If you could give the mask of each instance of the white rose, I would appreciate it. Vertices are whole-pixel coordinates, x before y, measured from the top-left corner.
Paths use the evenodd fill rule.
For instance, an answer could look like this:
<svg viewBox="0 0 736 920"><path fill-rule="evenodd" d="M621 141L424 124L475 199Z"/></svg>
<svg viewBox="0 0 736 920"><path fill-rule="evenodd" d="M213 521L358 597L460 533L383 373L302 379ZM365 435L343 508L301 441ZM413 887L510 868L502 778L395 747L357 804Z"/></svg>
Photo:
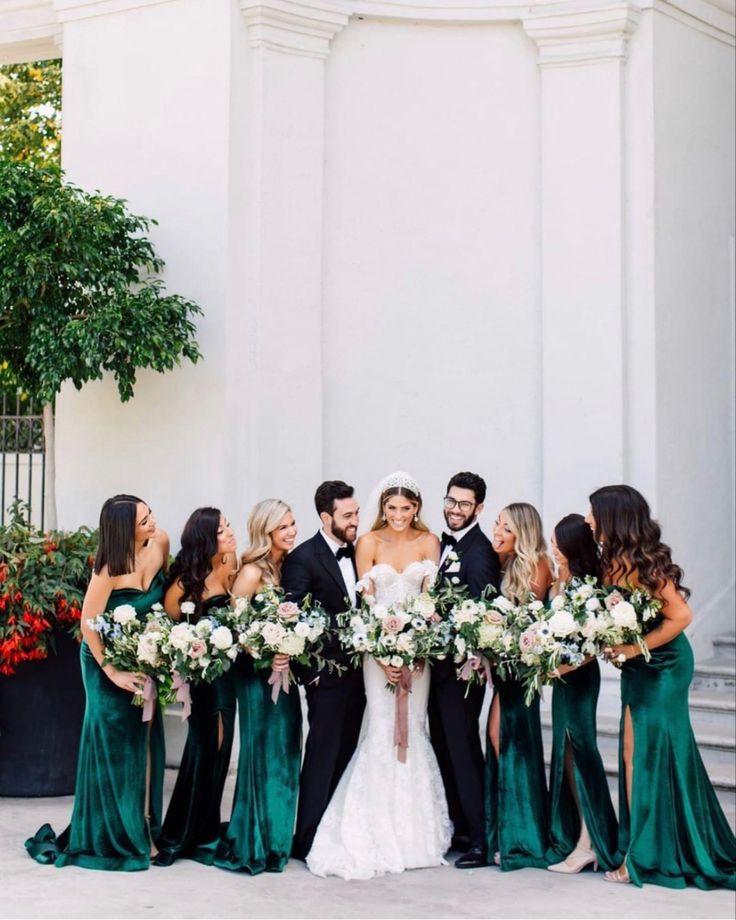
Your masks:
<svg viewBox="0 0 736 920"><path fill-rule="evenodd" d="M577 592L582 598L588 598L592 596L594 592L594 588L589 584L586 583L580 586Z"/></svg>
<svg viewBox="0 0 736 920"><path fill-rule="evenodd" d="M550 630L555 636L564 637L571 635L577 628L576 621L570 612L566 610L557 610L550 618L547 622Z"/></svg>
<svg viewBox="0 0 736 920"><path fill-rule="evenodd" d="M514 610L514 604L503 596L498 596L500 597L495 598L492 604L494 606L501 611L505 613L508 613Z"/></svg>
<svg viewBox="0 0 736 920"><path fill-rule="evenodd" d="M305 640L310 634L310 627L307 623L303 622L299 622L294 626L294 631L295 635Z"/></svg>
<svg viewBox="0 0 736 920"><path fill-rule="evenodd" d="M381 604L377 603L373 605L372 612L375 617L382 620L388 615L388 610L386 606Z"/></svg>
<svg viewBox="0 0 736 920"><path fill-rule="evenodd" d="M155 665L158 659L158 636L153 633L144 633L139 637L136 652L138 660L151 665Z"/></svg>
<svg viewBox="0 0 736 920"><path fill-rule="evenodd" d="M233 643L231 630L225 626L219 626L211 633L211 642L214 647L219 650L225 650L230 648Z"/></svg>
<svg viewBox="0 0 736 920"><path fill-rule="evenodd" d="M279 646L279 651L283 654L294 656L299 656L304 652L305 644L305 640L294 632L286 633Z"/></svg>
<svg viewBox="0 0 736 920"><path fill-rule="evenodd" d="M402 667L403 663L403 659L399 656L392 656L390 659L390 665L394 667L398 668Z"/></svg>
<svg viewBox="0 0 736 920"><path fill-rule="evenodd" d="M403 633L397 638L397 649L407 654L412 655L415 653L415 647L410 635Z"/></svg>
<svg viewBox="0 0 736 920"><path fill-rule="evenodd" d="M492 646L503 631L500 625L487 623L483 623L480 627L478 637L479 644L481 648L486 648Z"/></svg>
<svg viewBox="0 0 736 920"><path fill-rule="evenodd" d="M621 601L612 608L610 612L613 621L615 625L621 628L628 628L632 629L636 627L637 623L636 613L633 606L629 603L625 601Z"/></svg>
<svg viewBox="0 0 736 920"><path fill-rule="evenodd" d="M238 650L237 646L233 645L232 647L227 650L226 655L231 661L235 660L238 654Z"/></svg>
<svg viewBox="0 0 736 920"><path fill-rule="evenodd" d="M276 647L282 642L286 633L284 627L276 623L266 622L261 629L261 634L264 640L268 645Z"/></svg>
<svg viewBox="0 0 736 920"><path fill-rule="evenodd" d="M435 605L433 600L428 594L424 593L416 597L415 608L419 613L426 618L430 618L435 611Z"/></svg>
<svg viewBox="0 0 736 920"><path fill-rule="evenodd" d="M113 618L114 622L124 626L138 618L134 607L130 605L120 605L113 610Z"/></svg>
<svg viewBox="0 0 736 920"><path fill-rule="evenodd" d="M209 636L212 632L212 625L209 619L203 619L198 622L195 626L195 631L198 637L205 638Z"/></svg>
<svg viewBox="0 0 736 920"><path fill-rule="evenodd" d="M248 606L248 602L247 598L243 597L238 597L235 601L234 610L240 615Z"/></svg>
<svg viewBox="0 0 736 920"><path fill-rule="evenodd" d="M540 601L536 600L529 605L529 610L535 613L544 608L544 604Z"/></svg>
<svg viewBox="0 0 736 920"><path fill-rule="evenodd" d="M364 622L362 618L358 615L353 615L350 620L350 627L353 629L359 629L364 627Z"/></svg>
<svg viewBox="0 0 736 920"><path fill-rule="evenodd" d="M561 610L565 605L566 600L563 594L557 594L553 599L551 603L551 607L553 611Z"/></svg>
<svg viewBox="0 0 736 920"><path fill-rule="evenodd" d="M455 612L453 616L454 621L458 626L467 623L475 623L478 618L474 604L472 610L463 610L464 605L460 609Z"/></svg>
<svg viewBox="0 0 736 920"><path fill-rule="evenodd" d="M598 598L594 597L590 597L586 602L585 607L587 611L592 612L597 610L601 608L601 604Z"/></svg>
<svg viewBox="0 0 736 920"><path fill-rule="evenodd" d="M179 650L186 650L193 639L195 635L191 626L186 623L179 623L172 628L169 634L169 641L172 646Z"/></svg>
<svg viewBox="0 0 736 920"><path fill-rule="evenodd" d="M460 636L455 636L455 647L457 651L460 655L464 654L466 650L466 641Z"/></svg>
<svg viewBox="0 0 736 920"><path fill-rule="evenodd" d="M184 601L180 606L180 610L183 616L190 616L194 614L196 608L194 603L190 601Z"/></svg>
<svg viewBox="0 0 736 920"><path fill-rule="evenodd" d="M599 629L599 621L594 615L585 620L581 628L582 635L587 639L592 639L597 633Z"/></svg>

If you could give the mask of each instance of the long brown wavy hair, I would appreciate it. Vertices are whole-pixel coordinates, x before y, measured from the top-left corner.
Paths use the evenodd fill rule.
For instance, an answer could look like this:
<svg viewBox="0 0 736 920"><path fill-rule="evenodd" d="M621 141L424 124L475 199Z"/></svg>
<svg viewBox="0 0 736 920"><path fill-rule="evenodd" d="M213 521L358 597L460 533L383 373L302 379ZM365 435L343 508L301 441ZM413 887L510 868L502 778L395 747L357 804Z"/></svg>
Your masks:
<svg viewBox="0 0 736 920"><path fill-rule="evenodd" d="M653 594L660 593L668 581L672 581L679 592L688 600L691 592L682 582L684 575L683 570L673 562L670 547L662 542L660 525L651 517L650 507L644 497L633 487L625 485L614 485L600 488L591 494L589 498L596 527L595 536L601 550L601 559L604 576L611 580L637 582Z"/></svg>
<svg viewBox="0 0 736 920"><path fill-rule="evenodd" d="M415 511L415 518L411 525L413 529L422 532L429 532L429 528L424 522L421 517L422 503L423 505L421 494L415 492L405 487L392 487L383 491L380 497L376 518L371 529L373 531L379 530L389 527L383 512L386 501L393 496L399 496L407 498L410 502L416 506Z"/></svg>

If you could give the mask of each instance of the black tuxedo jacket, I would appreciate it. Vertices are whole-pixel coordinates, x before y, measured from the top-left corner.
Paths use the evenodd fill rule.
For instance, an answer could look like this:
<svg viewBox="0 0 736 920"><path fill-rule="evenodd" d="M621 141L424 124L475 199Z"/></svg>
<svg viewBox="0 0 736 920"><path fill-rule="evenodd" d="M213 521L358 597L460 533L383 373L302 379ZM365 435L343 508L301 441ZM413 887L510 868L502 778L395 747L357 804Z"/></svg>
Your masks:
<svg viewBox="0 0 736 920"><path fill-rule="evenodd" d="M337 559L319 531L315 536L301 544L285 557L282 573L282 587L290 599L299 605L309 593L315 601L321 604L330 617L330 624L333 629L337 627L337 615L347 610L352 604ZM342 664L348 664L348 655L342 651L336 636L331 636L324 646L324 657L333 659Z"/></svg>
<svg viewBox="0 0 736 920"><path fill-rule="evenodd" d="M467 585L471 598L479 599L484 589L490 584L498 591L500 584L500 562L497 554L490 541L476 523L463 537L453 549L460 560L459 570L448 572L447 570L452 567L452 561L447 557L439 568L438 579L442 582L445 578L458 577L460 585Z"/></svg>

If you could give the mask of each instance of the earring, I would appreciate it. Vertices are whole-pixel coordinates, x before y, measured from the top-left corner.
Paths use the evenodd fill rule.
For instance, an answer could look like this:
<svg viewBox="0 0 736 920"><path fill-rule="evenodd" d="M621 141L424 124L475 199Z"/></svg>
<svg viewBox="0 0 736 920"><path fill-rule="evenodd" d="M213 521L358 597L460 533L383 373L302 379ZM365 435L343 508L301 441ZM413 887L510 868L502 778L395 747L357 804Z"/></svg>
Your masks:
<svg viewBox="0 0 736 920"><path fill-rule="evenodd" d="M227 554L224 554L221 559L221 563L223 566L227 564L228 558Z"/></svg>
<svg viewBox="0 0 736 920"><path fill-rule="evenodd" d="M385 513L382 513L382 517L381 518L384 523L386 521L386 517Z"/></svg>
<svg viewBox="0 0 736 920"><path fill-rule="evenodd" d="M414 522L417 523L419 519L418 518L418 514L415 514L414 517Z"/></svg>

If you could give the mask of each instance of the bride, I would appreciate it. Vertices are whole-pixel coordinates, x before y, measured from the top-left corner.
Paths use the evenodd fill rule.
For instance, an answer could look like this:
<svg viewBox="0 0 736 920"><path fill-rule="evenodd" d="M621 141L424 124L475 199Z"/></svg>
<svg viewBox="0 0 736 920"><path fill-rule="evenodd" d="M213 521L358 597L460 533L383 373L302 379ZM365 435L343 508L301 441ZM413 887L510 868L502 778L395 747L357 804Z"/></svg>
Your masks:
<svg viewBox="0 0 736 920"><path fill-rule="evenodd" d="M386 683L397 685L402 670L379 664L373 657L364 656L364 675L367 704L360 744L341 779L318 828L307 862L309 869L318 876L336 875L348 879L367 879L377 875L443 864L452 833L441 776L427 731L427 706L430 678L428 666L414 671L408 702L408 748L400 754L394 740L396 699ZM372 595L376 602L387 606L418 594L435 580L441 545L420 518L422 502L418 483L406 473L393 473L380 482L376 519L371 530L357 541L356 562L364 594Z"/></svg>

